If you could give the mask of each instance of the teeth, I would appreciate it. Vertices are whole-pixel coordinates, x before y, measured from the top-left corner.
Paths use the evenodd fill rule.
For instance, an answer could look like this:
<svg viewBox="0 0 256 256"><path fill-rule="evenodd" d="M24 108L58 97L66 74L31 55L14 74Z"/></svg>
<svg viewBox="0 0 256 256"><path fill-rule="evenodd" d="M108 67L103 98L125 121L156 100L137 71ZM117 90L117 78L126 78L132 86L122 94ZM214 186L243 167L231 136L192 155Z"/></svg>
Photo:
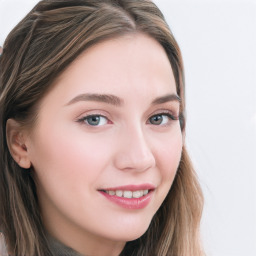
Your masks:
<svg viewBox="0 0 256 256"><path fill-rule="evenodd" d="M143 196L143 191L141 190L139 191L134 191L133 194L133 198L139 198Z"/></svg>
<svg viewBox="0 0 256 256"><path fill-rule="evenodd" d="M131 191L126 191L118 190L114 191L110 190L108 191L104 191L108 194L112 196L116 195L117 197L132 198L139 198L148 194L149 192L149 190L145 190Z"/></svg>
<svg viewBox="0 0 256 256"><path fill-rule="evenodd" d="M149 194L147 193L150 191L146 190L143 190L143 195Z"/></svg>
<svg viewBox="0 0 256 256"><path fill-rule="evenodd" d="M111 196L115 195L115 191L109 191L109 195L113 195Z"/></svg>
<svg viewBox="0 0 256 256"><path fill-rule="evenodd" d="M116 191L116 196L121 197L123 196L123 191L119 190Z"/></svg>
<svg viewBox="0 0 256 256"><path fill-rule="evenodd" d="M133 192L131 191L124 191L123 196L123 197L128 198L132 198L133 194Z"/></svg>

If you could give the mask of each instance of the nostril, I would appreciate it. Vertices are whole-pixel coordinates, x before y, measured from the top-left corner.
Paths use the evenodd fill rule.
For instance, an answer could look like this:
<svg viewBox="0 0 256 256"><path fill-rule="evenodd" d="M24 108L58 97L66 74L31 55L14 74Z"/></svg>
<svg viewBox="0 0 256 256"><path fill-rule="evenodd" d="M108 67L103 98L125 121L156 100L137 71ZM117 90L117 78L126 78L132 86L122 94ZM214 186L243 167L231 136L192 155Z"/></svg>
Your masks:
<svg viewBox="0 0 256 256"><path fill-rule="evenodd" d="M117 145L117 150L114 159L116 167L121 170L125 170L143 171L147 170L155 166L155 157L141 129L138 129L138 127L136 124L135 129L133 126L132 130L126 131L120 138L120 140Z"/></svg>

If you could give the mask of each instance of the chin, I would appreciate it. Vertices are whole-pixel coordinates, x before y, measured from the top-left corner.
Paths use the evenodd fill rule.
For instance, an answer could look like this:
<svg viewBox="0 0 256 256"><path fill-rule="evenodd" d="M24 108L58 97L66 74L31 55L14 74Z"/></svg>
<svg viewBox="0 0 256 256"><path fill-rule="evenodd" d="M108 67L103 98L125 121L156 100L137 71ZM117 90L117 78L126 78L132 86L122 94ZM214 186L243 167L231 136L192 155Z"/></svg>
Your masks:
<svg viewBox="0 0 256 256"><path fill-rule="evenodd" d="M150 223L146 224L148 225L144 225L139 227L136 225L129 225L129 227L127 227L123 226L121 231L117 231L111 230L115 232L113 235L114 240L117 240L126 242L135 240L141 237L148 229Z"/></svg>

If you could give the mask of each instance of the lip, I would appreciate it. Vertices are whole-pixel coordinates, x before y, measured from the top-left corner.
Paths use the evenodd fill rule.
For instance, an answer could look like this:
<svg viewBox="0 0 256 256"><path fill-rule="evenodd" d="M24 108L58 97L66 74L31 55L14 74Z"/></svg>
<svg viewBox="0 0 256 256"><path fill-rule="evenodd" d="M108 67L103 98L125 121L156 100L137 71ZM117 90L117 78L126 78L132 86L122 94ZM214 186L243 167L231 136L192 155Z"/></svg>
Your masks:
<svg viewBox="0 0 256 256"><path fill-rule="evenodd" d="M151 184L142 184L138 185L127 185L115 187L111 187L99 189L102 190L106 190L104 191L109 190L107 191L111 190L113 191L120 190L126 190L130 191L145 190L154 190L155 188L156 187Z"/></svg>
<svg viewBox="0 0 256 256"><path fill-rule="evenodd" d="M142 184L140 185L128 185L115 187L111 187L98 190L105 198L123 208L132 210L141 209L145 208L150 202L152 198L155 188L153 185L149 184ZM142 190L149 190L148 194L139 198L131 198L119 197L115 195L110 195L104 191L110 191L110 190L114 191L119 190L133 191Z"/></svg>

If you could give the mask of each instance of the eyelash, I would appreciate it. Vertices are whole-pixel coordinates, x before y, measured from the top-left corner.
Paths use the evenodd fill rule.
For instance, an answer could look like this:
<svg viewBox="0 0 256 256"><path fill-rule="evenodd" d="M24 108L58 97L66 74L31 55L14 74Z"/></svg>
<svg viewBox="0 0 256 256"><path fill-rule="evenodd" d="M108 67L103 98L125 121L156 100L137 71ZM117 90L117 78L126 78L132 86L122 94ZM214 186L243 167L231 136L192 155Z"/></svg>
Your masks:
<svg viewBox="0 0 256 256"><path fill-rule="evenodd" d="M110 121L106 116L99 114L91 114L93 115L88 115L81 118L76 121L80 123L85 123L86 125L94 127L94 126L97 127L95 126L100 126L103 124L99 125L93 125L88 123L88 119L93 118L98 118L96 117L104 118L106 119L106 123L109 123Z"/></svg>
<svg viewBox="0 0 256 256"><path fill-rule="evenodd" d="M104 125L109 123L113 123L105 116L100 114L91 114L93 115L88 115L81 118L76 121L80 123L84 123L87 125L92 127L96 127ZM176 121L179 120L179 117L177 117L172 114L168 111L169 112L161 112L153 115L148 118L147 123L152 125L159 126L166 126L169 124L153 124L150 120L157 117L166 117L168 118L168 122L172 121ZM95 124L95 125L88 123L88 120L91 118L98 118L98 117L106 119L105 123L103 124Z"/></svg>
<svg viewBox="0 0 256 256"><path fill-rule="evenodd" d="M168 112L161 112L163 113L159 113L152 115L154 116L150 116L148 120L149 120L149 123L151 119L158 117L166 117L168 118L167 122L169 123L163 124L156 124L150 123L153 125L165 126L169 124L170 121L175 121L180 119L176 117Z"/></svg>

